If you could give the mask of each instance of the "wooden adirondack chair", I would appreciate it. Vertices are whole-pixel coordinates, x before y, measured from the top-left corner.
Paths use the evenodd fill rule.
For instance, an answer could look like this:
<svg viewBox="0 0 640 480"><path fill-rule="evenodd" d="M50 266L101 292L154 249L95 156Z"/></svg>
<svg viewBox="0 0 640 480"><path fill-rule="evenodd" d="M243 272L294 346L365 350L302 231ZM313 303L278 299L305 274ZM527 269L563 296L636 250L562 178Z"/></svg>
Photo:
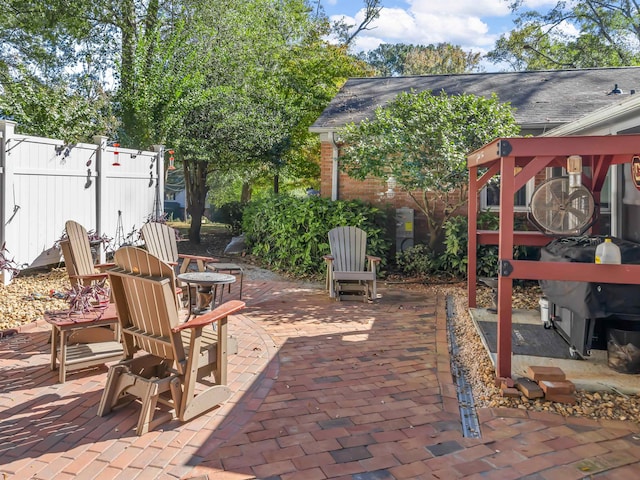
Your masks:
<svg viewBox="0 0 640 480"><path fill-rule="evenodd" d="M170 265L175 266L179 266L178 272L183 273L187 272L193 264L190 262L195 262L197 271L205 271L207 263L216 262L219 260L212 257L183 254L179 254L177 245L176 234L176 230L168 225L157 222L147 222L141 229L141 234L148 251Z"/></svg>
<svg viewBox="0 0 640 480"><path fill-rule="evenodd" d="M367 240L367 235L365 231L359 228L351 226L333 228L328 234L331 254L323 256L327 267L326 286L330 296L340 301L342 293L357 292L362 292L365 303L368 300L372 301L377 298L376 279L377 267L382 259L366 254Z"/></svg>
<svg viewBox="0 0 640 480"><path fill-rule="evenodd" d="M174 294L174 270L159 258L138 247L122 247L115 254L116 266L108 272L121 327L126 359L110 367L106 384L98 410L98 416L104 416L114 408L137 398L143 403L137 426L137 434L142 435L166 420L176 417L182 421L187 421L215 407L229 398L231 391L227 385L227 327L228 317L244 308L245 303L237 300L227 302L206 314L193 317L185 323ZM169 406L171 410L154 418L158 403ZM208 383L202 380L212 374L213 378Z"/></svg>
<svg viewBox="0 0 640 480"><path fill-rule="evenodd" d="M205 271L207 263L219 261L218 259L211 257L183 254L178 254L177 239L177 234L176 230L168 225L157 222L147 222L141 229L141 235L147 250L153 255L159 258L173 267L176 274L189 272L190 267L195 266L197 271ZM186 305L188 298L197 298L193 290L189 296L183 283L176 279L176 293Z"/></svg>
<svg viewBox="0 0 640 480"><path fill-rule="evenodd" d="M63 255L70 282L72 286L77 286L88 285L96 281L104 280L108 277L104 270L113 266L113 263L103 264L94 264L91 248L86 229L80 224L72 220L65 222L66 239L60 242Z"/></svg>
<svg viewBox="0 0 640 480"><path fill-rule="evenodd" d="M66 238L60 243L71 287L78 288L108 279L106 269L112 267L114 263L94 264L91 248L86 229L81 224L69 219L65 224ZM97 343L118 340L118 330L102 326L96 327L88 323L85 328L78 329L71 334L66 342L70 345L74 344Z"/></svg>

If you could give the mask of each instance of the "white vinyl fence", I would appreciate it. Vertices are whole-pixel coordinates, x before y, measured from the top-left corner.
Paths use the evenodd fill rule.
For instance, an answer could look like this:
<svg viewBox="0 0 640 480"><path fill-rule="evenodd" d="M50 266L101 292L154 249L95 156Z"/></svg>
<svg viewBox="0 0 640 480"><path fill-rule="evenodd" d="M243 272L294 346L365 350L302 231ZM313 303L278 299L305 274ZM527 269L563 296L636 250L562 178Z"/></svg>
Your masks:
<svg viewBox="0 0 640 480"><path fill-rule="evenodd" d="M65 144L63 141L15 134L16 122L0 120L0 247L4 246L4 255L22 268L36 267L60 262L60 251L54 247L63 234L65 222L70 219L79 222L89 231L112 238L114 247L138 241L138 231L149 218L161 216L164 209L164 152L162 146L154 146L154 151L137 151L108 145L106 137L94 137L94 144ZM6 285L11 279L11 274L4 270L1 279Z"/></svg>

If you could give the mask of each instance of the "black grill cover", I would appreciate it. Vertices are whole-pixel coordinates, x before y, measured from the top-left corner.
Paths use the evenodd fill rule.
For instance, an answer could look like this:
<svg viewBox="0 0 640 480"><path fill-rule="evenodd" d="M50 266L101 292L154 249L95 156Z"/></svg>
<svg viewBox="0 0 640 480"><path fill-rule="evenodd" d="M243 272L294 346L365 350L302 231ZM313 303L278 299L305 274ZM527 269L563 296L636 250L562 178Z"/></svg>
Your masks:
<svg viewBox="0 0 640 480"><path fill-rule="evenodd" d="M616 284L546 280L540 280L541 289L550 302L569 309L582 318L605 318L611 316L623 318L630 316L640 316L640 285ZM598 244L604 241L605 236L582 236L580 237L567 237L554 240L541 250L540 261L555 262L574 262L593 263L595 259L595 252ZM640 244L612 237L612 242L619 246L621 253L621 260L623 264L640 264Z"/></svg>

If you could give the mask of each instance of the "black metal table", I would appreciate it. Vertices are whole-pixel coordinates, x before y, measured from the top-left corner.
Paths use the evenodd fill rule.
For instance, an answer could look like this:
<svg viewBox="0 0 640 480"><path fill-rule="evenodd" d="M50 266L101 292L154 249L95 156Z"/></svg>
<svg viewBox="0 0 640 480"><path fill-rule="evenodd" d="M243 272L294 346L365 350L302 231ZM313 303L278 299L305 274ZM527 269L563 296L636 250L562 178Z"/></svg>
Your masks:
<svg viewBox="0 0 640 480"><path fill-rule="evenodd" d="M236 275L236 274L240 276L239 295L239 299L242 300L243 274L243 269L240 265L232 263L213 262L206 265L206 269L214 272L227 272L230 274ZM230 292L231 284L228 284L228 292Z"/></svg>
<svg viewBox="0 0 640 480"><path fill-rule="evenodd" d="M236 281L236 277L232 275L212 272L186 272L178 275L178 279L186 284L188 291L188 302L190 313L200 314L210 310L216 306L218 286L223 286L220 290L220 297L217 304L221 304L225 285L228 285ZM192 310L192 296L191 291L192 287L197 288L197 299L195 307Z"/></svg>

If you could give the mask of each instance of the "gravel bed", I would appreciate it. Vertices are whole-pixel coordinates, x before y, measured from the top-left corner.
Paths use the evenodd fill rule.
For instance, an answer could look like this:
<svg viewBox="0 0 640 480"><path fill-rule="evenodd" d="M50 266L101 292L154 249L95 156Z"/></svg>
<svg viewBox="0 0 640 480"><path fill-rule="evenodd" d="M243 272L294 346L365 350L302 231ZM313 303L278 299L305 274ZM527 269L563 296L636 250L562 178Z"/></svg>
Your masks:
<svg viewBox="0 0 640 480"><path fill-rule="evenodd" d="M17 277L7 286L0 284L0 334L36 321L42 318L45 311L69 308L67 302L61 297L71 288L65 267L54 269L48 272L21 274Z"/></svg>
<svg viewBox="0 0 640 480"><path fill-rule="evenodd" d="M619 394L615 392L596 392L576 391L577 403L573 405L552 402L541 399L530 400L523 396L519 398L502 397L499 388L494 385L495 370L468 311L468 301L465 289L455 288L444 291L453 297L455 308L455 319L454 330L459 348L459 354L454 360L463 366L473 390L473 394L476 407L504 407L538 411L554 412L562 415L635 422L640 424L640 396ZM514 288L514 308L537 309L540 295L538 287L526 288ZM478 307L491 307L491 291L487 288L478 288Z"/></svg>

